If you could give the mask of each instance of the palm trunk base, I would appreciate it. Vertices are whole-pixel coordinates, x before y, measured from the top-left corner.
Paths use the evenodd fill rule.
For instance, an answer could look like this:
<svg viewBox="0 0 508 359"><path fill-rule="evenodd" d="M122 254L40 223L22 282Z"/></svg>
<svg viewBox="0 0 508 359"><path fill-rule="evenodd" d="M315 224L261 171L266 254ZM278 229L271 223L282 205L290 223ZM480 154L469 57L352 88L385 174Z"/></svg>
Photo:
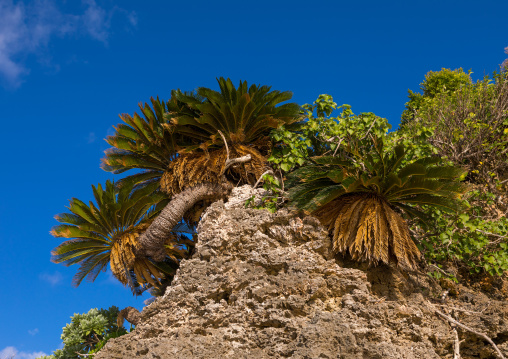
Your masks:
<svg viewBox="0 0 508 359"><path fill-rule="evenodd" d="M125 320L134 325L138 324L140 320L141 314L136 308L130 306L121 310L118 314L117 321L117 325L118 327L122 327Z"/></svg>

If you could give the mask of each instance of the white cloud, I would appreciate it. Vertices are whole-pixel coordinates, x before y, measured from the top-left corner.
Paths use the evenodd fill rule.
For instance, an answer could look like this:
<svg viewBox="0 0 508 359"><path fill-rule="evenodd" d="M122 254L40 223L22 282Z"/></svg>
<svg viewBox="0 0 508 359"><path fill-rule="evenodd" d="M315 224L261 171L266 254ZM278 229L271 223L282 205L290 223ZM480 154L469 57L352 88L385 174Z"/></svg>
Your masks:
<svg viewBox="0 0 508 359"><path fill-rule="evenodd" d="M0 77L8 87L17 88L22 84L24 77L31 71L24 64L27 56L35 55L48 66L58 68L58 65L51 64L51 57L47 54L49 42L56 37L60 37L81 35L88 36L106 45L110 34L111 20L115 12L119 12L134 27L137 23L137 15L133 12L129 12L116 6L108 10L101 7L93 0L81 0L85 8L83 13L75 15L63 13L57 6L56 0L37 0L26 4L22 0L15 3L11 0L0 0Z"/></svg>
<svg viewBox="0 0 508 359"><path fill-rule="evenodd" d="M62 274L58 271L53 274L45 273L41 273L39 276L40 279L47 282L52 286L54 286L62 282L63 278Z"/></svg>
<svg viewBox="0 0 508 359"><path fill-rule="evenodd" d="M138 20L137 14L133 11L129 13L128 12L127 17L129 21L132 26L137 26Z"/></svg>
<svg viewBox="0 0 508 359"><path fill-rule="evenodd" d="M112 11L108 14L104 9L97 5L94 0L84 0L84 2L88 7L83 16L84 25L89 34L95 39L107 44L107 39L108 41L110 22L111 24Z"/></svg>
<svg viewBox="0 0 508 359"><path fill-rule="evenodd" d="M16 349L15 347L9 346L0 351L0 359L34 359L38 357L47 355L46 353L42 352L34 352L30 353L21 351L21 352Z"/></svg>
<svg viewBox="0 0 508 359"><path fill-rule="evenodd" d="M11 1L5 0L0 0L0 73L5 77L6 81L15 86L19 86L19 77L28 71L15 62L13 58L15 54L19 52L23 45L21 45L22 39L27 36L27 29L24 22L24 9L22 5L14 6Z"/></svg>
<svg viewBox="0 0 508 359"><path fill-rule="evenodd" d="M88 144L90 144L94 142L95 142L96 138L96 136L94 132L90 132L86 138Z"/></svg>
<svg viewBox="0 0 508 359"><path fill-rule="evenodd" d="M33 336L37 334L39 331L39 330L40 329L36 328L32 330L28 330L28 333Z"/></svg>

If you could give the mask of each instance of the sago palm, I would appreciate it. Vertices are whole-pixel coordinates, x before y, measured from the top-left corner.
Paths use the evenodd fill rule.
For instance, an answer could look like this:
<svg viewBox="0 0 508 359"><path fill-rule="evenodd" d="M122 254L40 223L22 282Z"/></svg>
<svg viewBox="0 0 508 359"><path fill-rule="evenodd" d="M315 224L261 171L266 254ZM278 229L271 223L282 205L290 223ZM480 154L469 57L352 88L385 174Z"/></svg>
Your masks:
<svg viewBox="0 0 508 359"><path fill-rule="evenodd" d="M138 294L148 288L160 285L162 281L174 275L180 259L186 255L187 245L193 243L185 237L175 232L170 233L166 238L164 247L165 257L158 262L138 254L140 244L138 240L140 235L149 225L153 219L168 202L164 194L155 191L158 184L152 184L133 192L133 183L118 187L108 180L104 188L100 184L96 187L92 186L96 204L90 201L88 205L76 198L70 200L69 213L62 213L55 217L61 224L54 227L50 233L54 236L68 239L55 248L52 253L52 262L68 265L79 264L79 268L73 280L73 284L78 286L85 277L90 281L94 281L100 272L106 270L108 263L114 276L125 285L129 285L134 293Z"/></svg>
<svg viewBox="0 0 508 359"><path fill-rule="evenodd" d="M457 200L467 187L456 180L465 172L461 168L438 165L440 159L435 157L423 158L405 165L408 154L401 145L395 147L392 153L387 153L382 140L373 137L370 150L364 153L357 143L347 147L345 153L347 158L343 159L327 156L313 158L314 164L295 171L291 176L297 185L290 190L290 197L296 206L316 215L332 234L333 242L333 250L337 253L349 253L354 260L367 261L372 264L392 262L403 268L414 269L420 254L410 235L408 226L401 214L428 220L418 205L434 206L446 211L455 211L461 206Z"/></svg>
<svg viewBox="0 0 508 359"><path fill-rule="evenodd" d="M154 103L155 115L145 113L145 119L135 115L132 121L127 115L122 118L129 121L127 126L117 128L118 134L108 141L116 148L107 152L103 168L118 173L133 168L146 170L123 181L135 182L160 180L161 187L172 200L139 239L144 250L144 254L156 260L162 260L165 255L162 247L166 236L185 214L188 222L195 222L208 200L215 200L225 194L232 183L254 183L266 168L266 156L269 150L268 134L273 129L298 119L299 108L297 104L278 104L291 98L291 92L270 91L270 87L253 85L249 87L246 82L240 82L239 88L235 88L230 79L219 78L220 92L201 87L194 93L185 93L173 90L171 98L164 107L158 101ZM166 146L165 141L153 141L152 137L156 139L163 137L172 139L171 146ZM165 145L158 153L149 146L161 146ZM236 158L237 162L226 161ZM154 132L158 136L149 136ZM160 116L165 109L165 115Z"/></svg>
<svg viewBox="0 0 508 359"><path fill-rule="evenodd" d="M162 188L169 194L177 193L186 188L205 182L216 183L220 182L228 154L232 158L250 155L251 160L240 166L231 167L226 174L232 181L253 184L267 168L266 157L270 148L268 137L270 131L284 124L292 123L298 119L299 106L293 103L279 104L292 98L291 92L270 91L270 86L248 85L246 81L241 81L236 89L230 79L218 78L220 92L201 87L190 95L179 91L172 91L172 101L168 102L167 123L166 127L175 133L192 139L192 145L181 144L184 149L176 160L171 162L167 171L162 178Z"/></svg>

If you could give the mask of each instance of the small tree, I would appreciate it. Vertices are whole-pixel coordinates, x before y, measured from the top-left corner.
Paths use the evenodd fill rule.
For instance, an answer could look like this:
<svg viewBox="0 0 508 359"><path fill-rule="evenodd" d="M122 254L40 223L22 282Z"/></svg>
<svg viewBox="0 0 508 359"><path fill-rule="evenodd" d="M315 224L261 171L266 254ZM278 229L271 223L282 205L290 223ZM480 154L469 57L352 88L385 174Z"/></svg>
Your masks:
<svg viewBox="0 0 508 359"><path fill-rule="evenodd" d="M463 198L470 207L467 213L452 215L428 207L424 210L434 220L433 231L427 232L416 230L414 234L421 246L428 261L437 263L454 262L459 268L464 266L474 272L486 272L490 274L502 275L508 271L508 209L506 203L508 184L508 79L506 73L494 74L493 80L487 77L481 81L474 83L466 79L467 75L461 69L452 71L444 69L439 72L427 74L425 81L421 84L422 94L410 93L410 100L406 105L401 127L395 135L400 141L415 146L420 154L435 154L452 164L463 166L467 171L466 180L472 184L474 190L469 191ZM409 114L411 108L411 116L404 116Z"/></svg>
<svg viewBox="0 0 508 359"><path fill-rule="evenodd" d="M123 326L119 327L117 324L117 318L119 311L117 307L113 306L108 309L101 309L93 308L88 313L82 314L75 314L71 318L71 322L64 327L61 338L65 346L61 349L57 349L52 355L40 357L37 359L75 359L85 357L91 357L102 348L109 339L118 337L127 333L127 331Z"/></svg>
<svg viewBox="0 0 508 359"><path fill-rule="evenodd" d="M442 70L437 72L429 71L425 76L425 80L420 85L420 89L423 93L416 93L410 90L408 92L409 101L405 104L406 108L401 116L402 120L401 124L403 125L413 120L417 115L421 108L425 106L428 101L433 99L440 94L452 93L463 86L468 85L472 83L470 76L471 72L465 73L462 68L452 70L443 68Z"/></svg>

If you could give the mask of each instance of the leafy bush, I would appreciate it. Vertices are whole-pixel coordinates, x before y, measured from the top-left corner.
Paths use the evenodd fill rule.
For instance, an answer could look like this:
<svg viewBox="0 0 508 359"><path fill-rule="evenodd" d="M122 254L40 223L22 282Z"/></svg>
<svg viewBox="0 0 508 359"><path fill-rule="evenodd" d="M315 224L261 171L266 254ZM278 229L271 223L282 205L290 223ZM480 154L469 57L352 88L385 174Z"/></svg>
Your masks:
<svg viewBox="0 0 508 359"><path fill-rule="evenodd" d="M362 144L361 148L366 149L371 147L369 135L373 135L380 138L385 138L391 126L386 119L379 117L372 113L362 113L356 116L352 111L350 106L346 104L339 107L330 95L321 94L312 105L306 104L302 106L303 121L282 127L271 132L271 140L275 145L268 161L279 175L279 179L275 178L275 173L265 175L263 187L272 194L263 198L263 203L253 208L264 208L273 212L284 204L286 198L283 178L290 172L308 163L313 156L326 155L344 155L346 151L346 145L352 142L358 142ZM337 117L331 116L334 110L343 110ZM246 205L253 205L253 197Z"/></svg>
<svg viewBox="0 0 508 359"><path fill-rule="evenodd" d="M415 237L420 243L428 261L435 263L450 261L475 273L484 271L492 275L502 275L508 271L508 254L507 197L506 192L508 183L508 79L506 74L494 74L493 79L487 77L480 81L473 83L461 69L452 71L445 69L438 72L429 72L420 87L423 93L417 94L410 91L409 100L404 111L402 124L395 136L413 146L422 154L433 152L450 163L463 166L469 171L465 180L474 185L475 189L464 199L470 208L467 213L451 215L427 209L428 213L433 219L434 231L426 233L416 227Z"/></svg>
<svg viewBox="0 0 508 359"><path fill-rule="evenodd" d="M93 308L88 313L82 314L75 314L71 318L71 322L64 327L61 337L64 345L63 349L57 349L52 355L41 357L37 359L76 359L85 356L89 358L101 349L109 339L118 337L127 333L125 328L116 326L119 309L113 306L108 309L101 309Z"/></svg>
<svg viewBox="0 0 508 359"><path fill-rule="evenodd" d="M505 104L508 91L506 77L497 74L493 84L487 80L473 84L469 76L461 70L446 70L427 74L425 82L421 84L422 94L410 93L410 101L405 105L416 113L416 117L406 121L397 131L386 133L390 127L387 121L370 113L354 115L349 105L337 106L330 95L320 95L313 105L304 105L302 112L306 117L305 121L274 131L272 137L276 145L269 160L281 174L290 172L308 163L310 156L329 155L347 159L345 147L348 143L359 143L358 150L364 154L373 150L367 137L371 134L384 139L387 149L400 145L414 156L407 156L411 161L430 156L442 158L441 164L465 166L469 174L460 178L476 184L476 189L464 197L464 204L470 208L467 213L451 214L425 206L421 208L430 219L425 228L433 228L425 232L423 221L414 220L410 221L413 238L425 255L426 260L433 265L451 261L476 273L484 272L494 275L502 275L508 271L508 221L500 202L506 201L504 177L508 174L504 169L508 144L508 112ZM280 182L265 181L265 189L275 189L280 192ZM467 152L458 157L452 154L463 152L465 144L473 147L470 157ZM332 111L340 109L343 113L333 118ZM271 202L272 212L277 207ZM355 163L360 169L363 163ZM492 159L488 164L485 158ZM492 192L492 185L496 191Z"/></svg>
<svg viewBox="0 0 508 359"><path fill-rule="evenodd" d="M495 208L494 194L484 190L477 189L470 192L465 200L470 209L465 213L451 215L435 209L426 208L427 212L433 219L433 231L425 233L421 232L415 237L420 239L421 248L427 260L432 263L442 263L450 260L459 266L464 266L474 273L479 273L483 271L491 275L502 275L508 271L508 219L495 212L488 214L486 205Z"/></svg>
<svg viewBox="0 0 508 359"><path fill-rule="evenodd" d="M444 68L440 71L435 72L431 71L425 75L425 80L420 85L420 89L423 93L416 93L410 90L408 92L409 101L405 105L406 108L401 116L402 120L401 124L404 125L411 121L415 118L422 107L425 107L429 100L431 100L440 95L452 93L464 86L466 86L472 83L470 76L471 72L465 73L462 68L452 70Z"/></svg>
<svg viewBox="0 0 508 359"><path fill-rule="evenodd" d="M418 94L422 100L416 105L410 93L410 101L405 105L414 108L414 115L412 119L403 123L399 131L410 139L417 137L423 130L427 134L426 142L431 145L434 152L458 165L464 165L469 171L468 180L474 183L487 184L493 192L508 176L508 76L501 74L494 74L494 81L486 77L484 80L475 83L464 81L461 86L453 90L438 92L434 90L428 94ZM442 73L444 77L454 76L459 77L465 75L461 70L452 71L444 69L440 72L427 74L425 82L421 84L423 88L430 86L429 81ZM458 79L454 83L457 87Z"/></svg>
<svg viewBox="0 0 508 359"><path fill-rule="evenodd" d="M356 116L352 111L350 106L346 104L338 107L331 95L321 94L313 105L306 104L302 106L302 113L305 117L304 121L277 129L272 132L272 140L277 144L267 160L286 173L307 163L310 157L324 155L335 155L351 141L365 141L370 133L383 138L391 127L387 120L379 117L372 113L362 113ZM341 114L336 117L331 117L332 111L342 109Z"/></svg>

